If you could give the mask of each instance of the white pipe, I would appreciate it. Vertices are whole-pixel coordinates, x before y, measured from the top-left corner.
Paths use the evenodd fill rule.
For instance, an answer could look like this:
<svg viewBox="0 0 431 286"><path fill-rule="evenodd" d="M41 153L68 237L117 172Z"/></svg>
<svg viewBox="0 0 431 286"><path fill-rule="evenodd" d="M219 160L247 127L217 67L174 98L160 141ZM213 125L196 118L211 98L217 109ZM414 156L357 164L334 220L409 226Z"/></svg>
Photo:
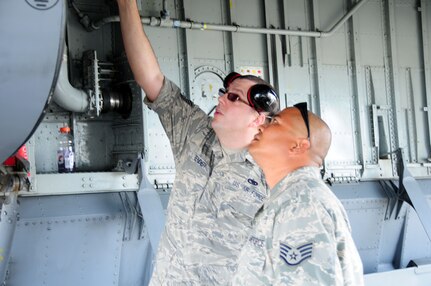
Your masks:
<svg viewBox="0 0 431 286"><path fill-rule="evenodd" d="M74 112L83 112L87 111L89 104L89 96L82 90L76 88L71 85L68 78L68 63L67 48L65 47L64 49L62 61L58 79L53 96L54 101L61 107L66 110Z"/></svg>
<svg viewBox="0 0 431 286"><path fill-rule="evenodd" d="M322 32L318 31L306 31L282 29L260 28L254 28L242 27L238 25L225 25L202 23L190 21L184 21L168 18L164 19L161 17L158 18L154 17L141 17L141 22L145 25L170 28L196 29L201 30L227 31L231 32L250 33L264 34L285 35L312 37L320 38L321 37L329 37L342 25L364 4L369 0L361 0L330 29ZM91 22L89 25L88 30L96 30L107 23L118 22L120 21L119 16L110 16L95 22Z"/></svg>

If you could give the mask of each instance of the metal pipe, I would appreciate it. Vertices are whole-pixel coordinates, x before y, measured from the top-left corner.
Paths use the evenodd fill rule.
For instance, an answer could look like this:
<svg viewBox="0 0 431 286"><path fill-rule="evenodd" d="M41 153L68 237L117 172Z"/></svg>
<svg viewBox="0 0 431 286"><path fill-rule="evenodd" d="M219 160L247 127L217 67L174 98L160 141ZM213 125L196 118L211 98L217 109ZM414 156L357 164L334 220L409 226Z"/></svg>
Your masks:
<svg viewBox="0 0 431 286"><path fill-rule="evenodd" d="M101 29L100 28L104 25L110 23L116 22L120 22L120 20L119 16L111 16L104 18L96 22L92 22L88 25L90 26L85 28L90 31Z"/></svg>
<svg viewBox="0 0 431 286"><path fill-rule="evenodd" d="M169 28L178 28L200 30L224 31L228 32L249 33L262 34L285 35L313 37L317 38L330 36L346 22L360 7L369 0L361 0L328 31L323 32L317 31L307 31L289 30L266 28L256 28L242 27L238 25L225 25L201 23L190 21L183 21L174 19L159 17L141 17L141 22L146 25ZM107 23L120 22L119 16L110 16L94 23L91 23L88 30L96 30Z"/></svg>
<svg viewBox="0 0 431 286"><path fill-rule="evenodd" d="M167 11L167 0L163 0L163 11Z"/></svg>
<svg viewBox="0 0 431 286"><path fill-rule="evenodd" d="M76 88L71 85L68 78L68 63L67 48L65 48L63 53L63 57L60 70L58 79L53 96L54 101L60 106L66 110L74 112L84 112L88 110L89 104L89 96L82 90Z"/></svg>
<svg viewBox="0 0 431 286"><path fill-rule="evenodd" d="M368 1L369 0L362 0L359 2L345 15L327 32L323 32L322 35L322 37L326 37L331 36L334 32L340 28L340 26L344 24L360 7Z"/></svg>
<svg viewBox="0 0 431 286"><path fill-rule="evenodd" d="M163 7L161 12L159 13L161 13L161 17L164 19L168 18L170 17L170 13L167 9L167 0L163 0Z"/></svg>

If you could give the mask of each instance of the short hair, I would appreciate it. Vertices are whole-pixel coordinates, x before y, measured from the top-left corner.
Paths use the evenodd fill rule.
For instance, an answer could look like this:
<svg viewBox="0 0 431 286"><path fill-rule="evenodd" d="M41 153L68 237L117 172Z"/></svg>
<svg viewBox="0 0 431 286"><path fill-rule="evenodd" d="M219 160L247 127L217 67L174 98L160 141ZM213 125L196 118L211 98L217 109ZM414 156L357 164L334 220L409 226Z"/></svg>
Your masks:
<svg viewBox="0 0 431 286"><path fill-rule="evenodd" d="M271 94L275 97L275 101L271 100L268 103L269 97L266 101L261 103L268 106L262 109L264 110L257 109L254 107L255 103L250 102L250 97L248 100L251 106L256 109L259 113L265 110L269 110L264 112L264 114L269 115L273 115L278 112L279 112L280 108L280 101L279 97L275 91L274 87L267 82L261 78L250 74L242 75L236 72L232 72L227 75L223 81L223 85L225 89L228 88L231 83L238 79L245 79L250 81L254 83L254 85L248 89L247 95L249 98L249 94L252 89L259 94L262 92L266 93ZM260 96L261 99L266 100ZM265 91L261 88L264 87Z"/></svg>
<svg viewBox="0 0 431 286"><path fill-rule="evenodd" d="M268 86L274 90L275 90L273 86L266 81L261 78L254 75L249 74L243 75L242 75L236 79L246 79L255 82L257 84L263 84Z"/></svg>

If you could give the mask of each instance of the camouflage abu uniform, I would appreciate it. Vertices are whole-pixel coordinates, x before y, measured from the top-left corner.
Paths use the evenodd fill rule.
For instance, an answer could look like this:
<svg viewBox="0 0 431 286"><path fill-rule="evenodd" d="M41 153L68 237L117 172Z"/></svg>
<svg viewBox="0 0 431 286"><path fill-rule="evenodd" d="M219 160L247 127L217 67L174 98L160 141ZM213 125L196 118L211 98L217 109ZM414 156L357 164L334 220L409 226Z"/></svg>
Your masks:
<svg viewBox="0 0 431 286"><path fill-rule="evenodd" d="M250 232L253 218L262 205L268 191L264 182L262 173L246 151L238 153L226 153L222 148L211 126L211 119L198 107L182 96L177 86L165 78L164 85L156 101L152 103L146 102L159 116L171 144L176 164L176 176L169 202L165 229L160 242L154 272L149 285L227 285L236 269L237 257Z"/></svg>
<svg viewBox="0 0 431 286"><path fill-rule="evenodd" d="M289 174L271 190L270 197L261 212L257 215L254 228L240 255L238 269L233 281L233 285L347 285L363 285L363 272L360 258L351 235L351 231L345 210L340 202L320 178L319 169L315 167L304 167Z"/></svg>

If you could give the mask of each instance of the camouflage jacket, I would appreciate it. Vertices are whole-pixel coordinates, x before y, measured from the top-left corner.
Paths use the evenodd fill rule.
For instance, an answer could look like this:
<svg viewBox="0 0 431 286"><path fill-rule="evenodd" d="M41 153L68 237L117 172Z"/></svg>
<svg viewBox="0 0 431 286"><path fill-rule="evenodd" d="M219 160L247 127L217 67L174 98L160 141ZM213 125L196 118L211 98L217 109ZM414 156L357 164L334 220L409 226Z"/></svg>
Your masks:
<svg viewBox="0 0 431 286"><path fill-rule="evenodd" d="M154 272L149 285L227 285L236 269L237 257L251 230L252 221L267 195L268 191L262 172L245 150L238 153L226 153L222 148L211 126L211 118L189 100L182 96L178 87L166 78L161 92L154 103L147 102L148 106L157 113L170 141L176 163L176 177L169 201L165 229L160 242Z"/></svg>
<svg viewBox="0 0 431 286"><path fill-rule="evenodd" d="M240 255L238 269L233 280L233 285L335 285L363 285L363 270L360 258L351 235L350 225L345 211L340 202L320 178L318 167L304 167L291 173L275 186L262 210L258 213L252 233L248 239Z"/></svg>

